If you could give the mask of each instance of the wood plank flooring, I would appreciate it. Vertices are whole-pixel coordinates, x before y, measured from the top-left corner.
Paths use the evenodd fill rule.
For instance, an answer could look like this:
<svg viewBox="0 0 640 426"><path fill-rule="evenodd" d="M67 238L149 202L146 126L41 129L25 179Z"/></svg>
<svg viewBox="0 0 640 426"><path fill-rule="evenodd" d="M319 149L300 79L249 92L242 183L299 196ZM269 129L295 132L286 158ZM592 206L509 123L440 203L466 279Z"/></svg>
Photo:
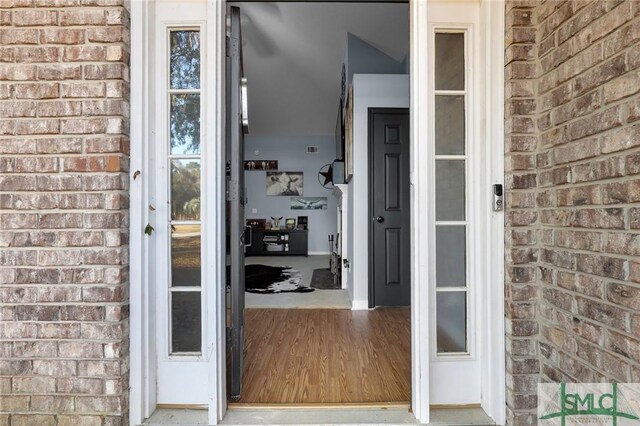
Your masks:
<svg viewBox="0 0 640 426"><path fill-rule="evenodd" d="M333 309L247 309L245 324L245 351L242 398L234 402L259 404L278 403L299 404L330 403L406 402L410 400L410 309L386 308L366 311L357 311Z"/></svg>

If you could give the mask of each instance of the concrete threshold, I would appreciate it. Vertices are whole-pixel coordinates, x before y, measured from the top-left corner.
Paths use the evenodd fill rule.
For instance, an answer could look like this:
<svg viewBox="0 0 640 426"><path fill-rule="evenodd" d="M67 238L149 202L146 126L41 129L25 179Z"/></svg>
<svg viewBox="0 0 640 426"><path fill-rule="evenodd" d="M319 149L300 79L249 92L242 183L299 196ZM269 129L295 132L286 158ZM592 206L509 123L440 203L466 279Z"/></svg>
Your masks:
<svg viewBox="0 0 640 426"><path fill-rule="evenodd" d="M248 408L230 408L220 424L229 426L252 425L373 425L391 425L420 424L408 409L395 407L373 408L350 408L306 409L302 408L290 409L284 407L280 409L263 409L252 407ZM481 408L448 408L446 409L432 409L430 425L438 426L463 425L491 425L495 424L484 412ZM208 414L206 410L176 409L158 409L143 425L174 425L178 426L193 425L207 425Z"/></svg>

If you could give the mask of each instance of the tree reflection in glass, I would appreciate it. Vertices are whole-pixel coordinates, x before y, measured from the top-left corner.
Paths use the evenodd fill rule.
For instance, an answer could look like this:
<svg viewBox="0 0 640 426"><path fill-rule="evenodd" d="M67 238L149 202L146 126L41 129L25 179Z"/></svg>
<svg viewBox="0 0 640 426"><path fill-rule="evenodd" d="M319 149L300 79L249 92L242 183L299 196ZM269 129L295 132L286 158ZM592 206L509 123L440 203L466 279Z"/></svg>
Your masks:
<svg viewBox="0 0 640 426"><path fill-rule="evenodd" d="M170 133L171 155L198 155L200 152L200 94L171 94Z"/></svg>
<svg viewBox="0 0 640 426"><path fill-rule="evenodd" d="M191 160L171 160L171 212L172 220L183 221L193 220L196 221L200 219L200 160L193 159Z"/></svg>
<svg viewBox="0 0 640 426"><path fill-rule="evenodd" d="M170 89L199 89L200 85L200 33L197 31L172 31L170 34Z"/></svg>

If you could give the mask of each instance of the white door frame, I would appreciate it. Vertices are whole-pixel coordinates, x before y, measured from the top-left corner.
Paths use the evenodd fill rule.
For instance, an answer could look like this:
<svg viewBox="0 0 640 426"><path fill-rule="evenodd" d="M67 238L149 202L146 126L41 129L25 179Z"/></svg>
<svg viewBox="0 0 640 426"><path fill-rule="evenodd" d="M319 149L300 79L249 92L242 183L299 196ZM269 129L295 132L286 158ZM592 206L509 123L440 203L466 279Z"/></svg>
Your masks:
<svg viewBox="0 0 640 426"><path fill-rule="evenodd" d="M148 145L154 138L153 119L153 72L154 60L149 38L154 32L154 1L131 1L131 137L130 236L131 263L130 268L130 424L139 424L155 410L155 320L153 316L153 290L149 284L153 269L149 265L151 247L143 231L147 224L154 220L148 206L152 199L148 189L152 186L153 164L148 164ZM434 154L427 121L420 118L427 116L429 101L427 78L429 54L427 49L429 32L426 0L410 0L411 114L412 259L412 409L417 419L423 423L429 422L429 382L430 328L428 307L430 302L428 278L436 259L428 241L434 238L431 225L435 219L428 202L434 183L422 164L429 164ZM216 74L210 81L205 95L214 100L207 119L214 120L215 158L219 159L212 167L212 181L203 195L214 201L208 220L217 224L213 231L217 238L210 238L204 245L207 272L219 285L218 291L207 292L207 305L217 307L217 313L208 320L207 341L216 343L207 348L207 357L210 361L208 381L209 424L217 424L225 415L227 403L225 385L226 379L224 297L225 268L224 253L224 175L225 171L224 156L224 89L225 3L221 0L201 0L207 2L207 67ZM504 284L504 224L502 214L485 214L484 228L487 253L495 253L490 264L479 270L487 287L479 304L484 310L480 350L483 366L482 387L482 408L497 424L504 424L506 415L505 393ZM504 84L503 65L505 0L481 0L482 57L486 58L487 67L482 70L485 83L479 94L484 101L484 110L493 112L482 125L481 133L485 142L486 188L485 208L490 209L490 184L504 182Z"/></svg>

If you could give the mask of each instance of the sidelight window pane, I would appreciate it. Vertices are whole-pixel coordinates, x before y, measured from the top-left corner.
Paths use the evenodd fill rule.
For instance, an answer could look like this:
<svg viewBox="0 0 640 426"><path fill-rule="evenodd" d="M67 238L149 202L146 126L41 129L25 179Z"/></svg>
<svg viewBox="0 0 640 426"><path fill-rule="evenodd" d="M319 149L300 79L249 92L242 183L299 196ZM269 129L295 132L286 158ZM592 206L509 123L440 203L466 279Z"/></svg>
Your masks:
<svg viewBox="0 0 640 426"><path fill-rule="evenodd" d="M186 221L191 220L196 221L200 219L200 205L201 201L200 192L200 159L183 159L177 160L173 159L171 163L171 216L172 220Z"/></svg>
<svg viewBox="0 0 640 426"><path fill-rule="evenodd" d="M437 353L454 353L467 352L466 326L467 328L466 299L467 293L463 291L459 292L438 292L436 298L437 310L436 308L437 319L436 323L437 331Z"/></svg>
<svg viewBox="0 0 640 426"><path fill-rule="evenodd" d="M436 220L441 221L465 220L465 160L436 160Z"/></svg>
<svg viewBox="0 0 640 426"><path fill-rule="evenodd" d="M466 286L466 227L463 225L459 226L436 226L436 283L437 287L461 287Z"/></svg>
<svg viewBox="0 0 640 426"><path fill-rule="evenodd" d="M200 89L200 31L186 30L180 31L170 31L170 89Z"/></svg>
<svg viewBox="0 0 640 426"><path fill-rule="evenodd" d="M465 90L465 70L464 47L464 34L460 33L435 33L435 90Z"/></svg>
<svg viewBox="0 0 640 426"><path fill-rule="evenodd" d="M172 225L171 242L171 285L175 287L188 286L201 286L201 236L200 225L194 224L189 225Z"/></svg>
<svg viewBox="0 0 640 426"><path fill-rule="evenodd" d="M436 155L465 155L465 100L464 96L435 96L435 137Z"/></svg>
<svg viewBox="0 0 640 426"><path fill-rule="evenodd" d="M200 292L171 292L171 312L172 352L201 352L201 296Z"/></svg>
<svg viewBox="0 0 640 426"><path fill-rule="evenodd" d="M198 155L200 152L200 94L171 94L170 129L170 143L172 155Z"/></svg>

